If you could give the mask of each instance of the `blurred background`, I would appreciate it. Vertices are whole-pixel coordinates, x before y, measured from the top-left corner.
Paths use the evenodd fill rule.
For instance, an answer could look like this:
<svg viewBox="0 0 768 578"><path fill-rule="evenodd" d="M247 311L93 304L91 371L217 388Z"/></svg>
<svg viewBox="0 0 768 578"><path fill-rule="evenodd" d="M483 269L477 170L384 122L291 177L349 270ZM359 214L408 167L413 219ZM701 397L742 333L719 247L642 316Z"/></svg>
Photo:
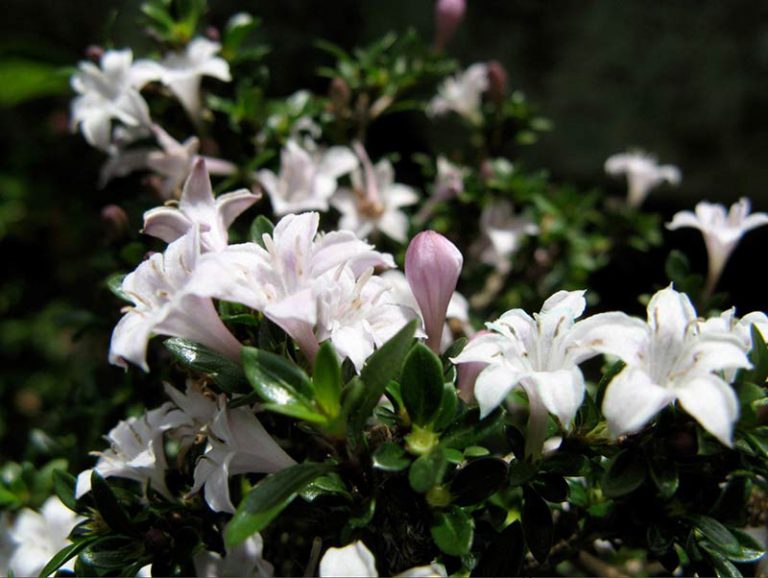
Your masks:
<svg viewBox="0 0 768 578"><path fill-rule="evenodd" d="M43 0L4 0L0 37L0 239L3 260L0 291L0 465L9 460L41 463L49 456L68 456L73 472L86 465L83 444L90 447L124 415L125 405L133 403L136 377L106 363L109 335L119 315L119 304L105 286L106 277L137 259L140 222L120 223L102 210L113 202L130 208L138 180L129 180L99 191L96 178L104 156L68 130L69 76L89 45L132 47L139 56L151 47L139 24L141 1ZM468 0L467 17L447 51L464 65L495 58L508 71L510 88L519 89L555 127L537 145L521 150L521 162L530 167L547 169L555 181L569 181L587 189L598 186L609 194L624 196L625 182L606 178L602 166L608 155L638 146L683 169L682 186L654 191L644 206L665 218L704 199L729 203L744 195L752 199L754 210L768 210L768 3L749 0L650 2L642 0ZM266 58L272 96L287 95L302 87L325 93L328 81L315 75L319 65L327 64L327 55L313 48L314 39L325 38L347 49L369 42L391 30L416 29L426 40L432 37L433 3L428 0L264 0L257 2L211 1L210 23L221 27L234 12L246 10L263 19L260 33L273 50ZM650 255L656 265L636 269L632 262L608 269L596 283L635 295L664 282L663 261L670 248L683 248L698 271L705 271L705 253L698 231L665 232L665 247ZM740 313L766 308L761 278L768 228L746 236L729 265L722 284ZM392 115L373 128L401 143L405 134L416 150L428 148L419 126L407 115ZM144 399L162 395L156 383L146 389Z"/></svg>

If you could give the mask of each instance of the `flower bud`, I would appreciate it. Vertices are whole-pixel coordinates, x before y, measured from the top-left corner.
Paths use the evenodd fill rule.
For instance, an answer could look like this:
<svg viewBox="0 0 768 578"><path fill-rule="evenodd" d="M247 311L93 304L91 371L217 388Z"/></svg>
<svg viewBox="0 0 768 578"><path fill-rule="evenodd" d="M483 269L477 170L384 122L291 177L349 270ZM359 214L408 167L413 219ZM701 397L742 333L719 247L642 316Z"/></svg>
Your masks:
<svg viewBox="0 0 768 578"><path fill-rule="evenodd" d="M478 376L488 365L488 363L482 362L476 362L459 363L456 367L457 371L457 380L458 396L467 404L474 402L474 388ZM481 330L474 334L470 340L470 342L483 335L491 333L486 330Z"/></svg>
<svg viewBox="0 0 768 578"><path fill-rule="evenodd" d="M221 34L218 28L214 26L208 26L205 30L205 36L209 39L215 42L219 42L221 39Z"/></svg>
<svg viewBox="0 0 768 578"><path fill-rule="evenodd" d="M508 76L506 71L502 64L496 60L492 60L487 63L488 85L488 90L491 100L498 105L502 103L506 95L507 80Z"/></svg>
<svg viewBox="0 0 768 578"><path fill-rule="evenodd" d="M104 48L99 45L89 45L85 50L85 54L86 58L95 62L99 62L104 54Z"/></svg>
<svg viewBox="0 0 768 578"><path fill-rule="evenodd" d="M405 263L405 273L408 283L421 311L427 336L427 345L438 354L448 306L456 286L463 263L463 256L455 246L443 236L433 231L424 231L415 236L407 249Z"/></svg>
<svg viewBox="0 0 768 578"><path fill-rule="evenodd" d="M125 211L119 205L111 204L103 207L100 214L101 220L105 227L108 237L112 240L120 239L129 229L129 219Z"/></svg>
<svg viewBox="0 0 768 578"><path fill-rule="evenodd" d="M341 110L348 105L351 97L351 90L347 82L342 77L334 77L329 86L328 94L334 109Z"/></svg>
<svg viewBox="0 0 768 578"><path fill-rule="evenodd" d="M450 40L464 17L466 9L466 4L465 0L437 0L435 7L435 49L441 52Z"/></svg>

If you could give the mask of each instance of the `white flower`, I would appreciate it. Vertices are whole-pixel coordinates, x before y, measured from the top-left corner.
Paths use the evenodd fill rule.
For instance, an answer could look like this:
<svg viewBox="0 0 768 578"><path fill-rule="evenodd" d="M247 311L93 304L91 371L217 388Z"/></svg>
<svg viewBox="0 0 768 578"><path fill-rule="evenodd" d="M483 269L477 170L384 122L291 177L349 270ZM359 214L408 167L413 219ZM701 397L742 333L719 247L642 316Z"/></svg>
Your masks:
<svg viewBox="0 0 768 578"><path fill-rule="evenodd" d="M271 235L264 235L265 249L255 243L232 245L223 251L203 256L192 284L194 291L198 294L243 304L260 311L284 330L295 340L310 359L313 359L319 344L312 330L318 319L317 303L314 290L316 279L347 262L356 276L371 266L394 267L392 257L375 251L372 246L359 239L351 232L340 231L317 235L319 215L315 213L288 215L279 222Z"/></svg>
<svg viewBox="0 0 768 578"><path fill-rule="evenodd" d="M202 388L193 379L188 379L186 383L186 389L183 393L168 383L164 383L164 390L179 411L174 413L174 427L170 434L181 442L182 447L187 447L193 443L197 435L211 424L219 411L219 404L217 400L204 394Z"/></svg>
<svg viewBox="0 0 768 578"><path fill-rule="evenodd" d="M184 417L171 403L167 402L161 406L147 412L140 417L132 417L117 424L106 437L111 447L103 452L92 452L99 458L94 468L80 473L77 479L76 494L77 499L91 490L91 474L94 469L104 478L117 477L136 481L144 486L148 481L151 488L166 497L171 497L165 482L165 473L167 466L163 445L163 433L184 422Z"/></svg>
<svg viewBox="0 0 768 578"><path fill-rule="evenodd" d="M228 246L228 228L237 217L261 197L246 189L242 189L214 197L205 161L199 158L194 164L191 173L186 181L178 207L166 206L151 209L144 214L144 233L171 243L199 225L201 232L201 248L205 251L220 251Z"/></svg>
<svg viewBox="0 0 768 578"><path fill-rule="evenodd" d="M55 495L46 500L39 512L26 508L19 513L9 534L10 539L16 546L12 556L8 562L8 569L16 576L37 576L51 558L69 543L68 537L73 528L84 519L67 508ZM71 571L74 567L74 558L61 567Z"/></svg>
<svg viewBox="0 0 768 578"><path fill-rule="evenodd" d="M379 576L376 566L376 561L374 556L362 541L356 541L348 545L340 548L328 548L320 561L319 574L320 578L352 577L374 578ZM445 566L434 563L428 566L415 567L396 575L396 578L419 577L427 578L431 577L438 578L447 576Z"/></svg>
<svg viewBox="0 0 768 578"><path fill-rule="evenodd" d="M221 48L220 44L201 37L192 40L187 46L184 52L169 52L160 63L144 60L136 63L137 68L147 75L158 79L172 91L193 119L199 119L201 110L200 85L203 76L212 77L229 83L231 77L228 63L220 57L216 56Z"/></svg>
<svg viewBox="0 0 768 578"><path fill-rule="evenodd" d="M612 176L626 175L628 183L628 204L633 207L639 207L652 189L664 182L677 186L681 180L680 170L675 165L659 165L655 157L639 151L630 152L615 154L608 158L605 163L605 171Z"/></svg>
<svg viewBox="0 0 768 578"><path fill-rule="evenodd" d="M514 388L520 387L527 393L529 404L529 430L526 442L526 455L539 455L544 441L548 413L554 414L565 428L569 427L583 399L585 389L584 380L578 364L594 354L582 346L581 341L584 331L573 321L583 313L585 306L584 291L559 291L545 302L540 313L532 317L520 309L508 311L496 321L486 324L491 333L478 336L469 342L460 355L452 360L456 364L483 362L489 364L479 375L475 384L474 395L484 417L500 405Z"/></svg>
<svg viewBox="0 0 768 578"><path fill-rule="evenodd" d="M527 218L515 215L512 204L506 201L500 201L487 205L482 211L480 223L480 229L484 236L479 246L480 252L480 258L482 262L493 266L502 273L508 272L512 266L511 259L519 250L525 236L538 234L539 227Z"/></svg>
<svg viewBox="0 0 768 578"><path fill-rule="evenodd" d="M359 164L355 156L347 147L332 147L324 151L314 151L307 147L302 147L294 140L289 140L281 153L281 166L279 175L265 169L258 172L257 177L270 198L275 215L281 216L286 214L312 210L327 211L329 207L328 202L337 189L337 179L351 171Z"/></svg>
<svg viewBox="0 0 768 578"><path fill-rule="evenodd" d="M362 166L362 170L355 170L351 176L353 189L341 188L331 200L331 204L342 214L338 228L354 231L361 239L369 236L373 231L378 230L393 239L402 243L406 242L408 230L408 217L399 209L417 203L420 197L411 187L394 182L394 170L389 160L383 159L373 166L365 150L360 143L354 143L354 147Z"/></svg>
<svg viewBox="0 0 768 578"><path fill-rule="evenodd" d="M189 493L195 493L205 486L205 499L211 509L217 512L235 513L235 508L230 499L228 482L230 476L245 473L273 473L296 463L270 436L249 407L228 408L223 402L219 411L210 427L206 451L197 463L194 474L194 485Z"/></svg>
<svg viewBox="0 0 768 578"><path fill-rule="evenodd" d="M445 80L438 89L438 93L428 105L427 112L430 116L442 116L451 111L455 112L474 124L482 123L481 99L484 92L488 90L489 85L488 74L488 66L484 63L477 63L472 65L464 71Z"/></svg>
<svg viewBox="0 0 768 578"><path fill-rule="evenodd" d="M262 558L263 548L263 540L260 534L256 533L249 537L242 543L228 549L223 557L216 552L202 551L195 555L193 559L197 576L202 578L235 577L252 577L267 578L272 576L273 570L272 566Z"/></svg>
<svg viewBox="0 0 768 578"><path fill-rule="evenodd" d="M451 329L448 322L452 320L459 324L463 332L470 336L474 331L469 321L469 305L466 298L455 290L449 302L446 314L446 325L442 334L441 351L443 351L453 342ZM390 295L393 302L416 311L421 318L423 328L423 317L414 295L403 272L396 269L383 272L380 277L388 284L391 290Z"/></svg>
<svg viewBox="0 0 768 578"><path fill-rule="evenodd" d="M754 325L764 339L768 338L768 316L762 312L750 312L740 319L735 315L735 308L732 307L716 317L711 317L700 323L700 329L702 334L731 334L737 338L741 343L745 352L749 352L752 348L752 326Z"/></svg>
<svg viewBox="0 0 768 578"><path fill-rule="evenodd" d="M732 445L732 430L740 412L735 391L715 372L750 366L742 345L737 338L726 333L701 331L694 308L686 295L675 291L671 286L656 293L649 302L647 309L647 323L620 313L601 314L594 317L603 321L602 325L592 333L590 346L597 351L617 356L627 365L609 384L603 401L603 412L614 435L637 432L660 411L675 400L708 431L725 445Z"/></svg>
<svg viewBox="0 0 768 578"><path fill-rule="evenodd" d="M206 346L234 360L239 360L240 344L221 321L211 299L189 293L189 282L200 254L198 230L192 232L171 243L163 254L157 253L139 265L137 269L124 278L121 290L134 302L134 306L122 309L125 313L113 331L110 349L110 363L126 367L126 360L136 364L147 371L146 354L147 343L153 334L158 334L186 338Z"/></svg>
<svg viewBox="0 0 768 578"><path fill-rule="evenodd" d="M81 62L77 72L72 76L71 86L79 95L72 101L71 112L73 130L79 125L86 140L92 145L104 151L109 150L112 130L111 120L115 119L130 127L147 127L151 124L148 106L138 91L150 78L132 65L133 56L130 50L106 51L101 58L101 68L90 62Z"/></svg>
<svg viewBox="0 0 768 578"><path fill-rule="evenodd" d="M342 359L349 358L359 373L365 362L375 349L393 337L407 322L416 317L416 311L393 302L389 293L390 285L380 277L373 276L373 268L369 269L358 278L348 266L340 266L337 270L326 274L316 282L315 293L318 305L317 326L315 334L319 343L329 338Z"/></svg>
<svg viewBox="0 0 768 578"><path fill-rule="evenodd" d="M745 233L755 228L768 224L768 214L762 213L749 214L750 208L749 199L743 198L736 203L732 205L727 213L723 205L704 202L698 203L695 208L695 213L688 211L682 211L675 214L672 221L666 225L668 229L673 230L683 227L690 227L699 229L702 233L707 250L709 261L707 287L709 291L714 289L731 254Z"/></svg>

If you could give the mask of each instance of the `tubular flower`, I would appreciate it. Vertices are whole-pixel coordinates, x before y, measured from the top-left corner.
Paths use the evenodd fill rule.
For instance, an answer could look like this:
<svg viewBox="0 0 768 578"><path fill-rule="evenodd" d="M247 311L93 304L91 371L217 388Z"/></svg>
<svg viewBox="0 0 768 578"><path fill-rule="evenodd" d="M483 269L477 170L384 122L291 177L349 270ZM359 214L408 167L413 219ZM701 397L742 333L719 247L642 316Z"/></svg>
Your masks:
<svg viewBox="0 0 768 578"><path fill-rule="evenodd" d="M671 230L687 227L699 229L703 236L708 255L708 264L707 289L711 292L715 287L730 256L745 233L755 228L768 224L768 213L755 213L750 215L750 201L744 197L736 203L732 205L727 213L724 205L701 202L696 205L695 212L685 211L678 212L666 227Z"/></svg>
<svg viewBox="0 0 768 578"><path fill-rule="evenodd" d="M146 353L147 343L153 334L158 334L186 338L206 346L234 360L239 360L241 345L223 324L211 300L191 293L189 284L200 254L200 232L194 228L190 233L171 243L163 254L154 254L123 280L121 289L135 305L123 309L125 313L113 331L110 349L110 363L126 367L128 361L140 366L147 372Z"/></svg>
<svg viewBox="0 0 768 578"><path fill-rule="evenodd" d="M476 63L457 75L445 80L438 89L438 93L430 102L426 112L431 116L442 116L450 112L455 112L473 124L481 124L483 119L481 107L482 101L482 94L489 89L488 68L485 63Z"/></svg>
<svg viewBox="0 0 768 578"><path fill-rule="evenodd" d="M480 222L480 228L485 237L479 247L481 261L496 268L500 273L507 273L512 266L511 259L519 250L525 236L535 235L539 233L539 227L527 218L515 215L511 203L503 201L487 205L482 212Z"/></svg>
<svg viewBox="0 0 768 578"><path fill-rule="evenodd" d="M379 576L376 566L375 557L362 541L359 540L340 548L328 548L320 561L319 574L320 578L351 577L374 578ZM419 577L429 578L431 577L438 578L447 576L445 567L440 564L434 563L428 566L415 567L396 575L395 578Z"/></svg>
<svg viewBox="0 0 768 578"><path fill-rule="evenodd" d="M203 251L219 251L225 249L228 244L227 230L235 218L261 198L247 189L242 189L214 198L205 160L199 158L194 164L191 173L185 183L178 207L165 206L152 209L144 214L144 233L161 239L170 243L187 234L195 227L199 227L201 231L201 247Z"/></svg>
<svg viewBox="0 0 768 578"><path fill-rule="evenodd" d="M628 184L628 204L633 207L639 207L652 189L664 182L676 186L681 182L681 172L675 165L659 165L655 157L639 151L630 152L615 154L608 158L605 163L605 171L612 176L626 175Z"/></svg>

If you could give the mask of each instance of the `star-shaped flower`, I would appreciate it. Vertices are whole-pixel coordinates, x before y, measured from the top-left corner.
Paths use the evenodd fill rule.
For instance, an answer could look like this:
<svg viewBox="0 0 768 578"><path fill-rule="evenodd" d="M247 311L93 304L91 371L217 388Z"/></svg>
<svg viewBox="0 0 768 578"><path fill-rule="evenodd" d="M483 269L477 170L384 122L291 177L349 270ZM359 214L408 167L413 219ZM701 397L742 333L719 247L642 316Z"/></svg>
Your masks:
<svg viewBox="0 0 768 578"><path fill-rule="evenodd" d="M742 344L732 334L710 331L702 332L694 309L687 295L675 291L671 286L656 293L647 306L647 323L619 312L594 316L604 321L598 330L593 331L591 345L597 351L613 355L623 360L627 366L608 384L603 403L603 412L614 435L637 432L665 407L676 401L708 431L724 444L731 447L733 426L738 418L739 408L736 393L717 372L750 366Z"/></svg>
<svg viewBox="0 0 768 578"><path fill-rule="evenodd" d="M73 101L71 107L72 129L79 126L86 140L92 145L106 152L110 147L112 131L112 119L117 120L130 127L149 127L151 123L148 106L138 91L150 78L132 65L133 57L131 50L119 51L106 51L101 58L101 67L86 61L79 64L78 71L71 77L71 86L79 95Z"/></svg>
<svg viewBox="0 0 768 578"><path fill-rule="evenodd" d="M419 199L419 195L411 187L394 182L394 169L388 160L382 159L374 167L361 143L354 143L354 148L361 162L362 170L355 170L351 176L353 189L341 188L331 200L331 204L342 214L338 228L353 231L361 238L367 238L373 231L378 230L393 239L402 243L407 242L408 218L401 208L415 204Z"/></svg>
<svg viewBox="0 0 768 578"><path fill-rule="evenodd" d="M480 228L483 234L483 238L477 248L482 262L494 266L500 273L508 273L512 265L511 258L518 252L525 237L538 234L539 230L538 226L525 217L515 215L512 204L506 201L499 201L486 206L481 213Z"/></svg>
<svg viewBox="0 0 768 578"><path fill-rule="evenodd" d="M257 178L271 199L274 214L280 216L310 210L325 211L329 209L329 200L336 191L338 178L351 172L358 164L357 158L348 148L338 146L322 151L300 146L295 140L290 139L281 153L280 175L266 169L257 172Z"/></svg>
<svg viewBox="0 0 768 578"><path fill-rule="evenodd" d="M677 186L681 180L680 170L675 165L659 165L655 157L639 151L614 154L605 161L605 171L612 176L626 175L628 184L628 204L633 207L639 207L652 189L664 182Z"/></svg>
<svg viewBox="0 0 768 578"><path fill-rule="evenodd" d="M671 230L687 227L699 229L702 233L707 250L709 262L707 282L707 289L711 292L715 287L730 256L745 233L755 228L768 224L768 214L762 213L754 213L750 215L750 200L743 198L733 204L727 212L723 205L706 202L701 202L696 205L695 212L685 211L678 212L666 227Z"/></svg>
<svg viewBox="0 0 768 578"><path fill-rule="evenodd" d="M234 360L239 360L241 345L223 324L211 300L191 293L189 283L200 254L200 232L195 229L169 245L164 253L156 253L139 265L137 269L124 278L121 289L133 302L134 306L124 308L125 313L113 331L110 349L110 363L126 367L126 360L136 364L147 371L146 354L147 343L153 334L159 334L186 338L206 346Z"/></svg>
<svg viewBox="0 0 768 578"><path fill-rule="evenodd" d="M227 230L236 217L261 198L247 189L242 189L214 197L205 161L199 158L194 164L191 173L185 183L178 206L164 206L149 210L144 215L144 233L171 243L182 236L187 234L195 227L201 227L201 247L203 251L220 251L228 246L228 237Z"/></svg>
<svg viewBox="0 0 768 578"><path fill-rule="evenodd" d="M477 63L472 65L464 71L445 80L438 89L438 93L428 105L427 112L430 116L442 116L452 111L460 115L473 124L481 124L483 119L481 110L482 94L489 89L488 68L485 63Z"/></svg>

